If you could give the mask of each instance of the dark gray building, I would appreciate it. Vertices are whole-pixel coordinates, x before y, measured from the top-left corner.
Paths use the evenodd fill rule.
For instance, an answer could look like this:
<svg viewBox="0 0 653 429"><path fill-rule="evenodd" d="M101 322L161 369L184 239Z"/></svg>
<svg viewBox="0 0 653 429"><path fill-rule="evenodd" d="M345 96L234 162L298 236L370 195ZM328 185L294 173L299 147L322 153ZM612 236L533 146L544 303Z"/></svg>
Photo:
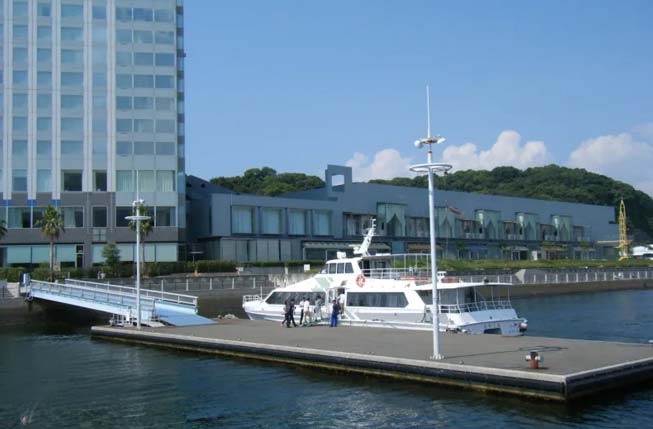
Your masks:
<svg viewBox="0 0 653 429"><path fill-rule="evenodd" d="M426 189L352 182L352 168L329 165L325 174L326 184L324 188L272 197L235 193L192 176L187 179L187 203L189 210L188 231L190 244L206 258L230 259L240 261L319 260L335 257L336 251L351 251L350 245L358 243L372 219L376 219L378 237L374 240L376 251L399 253L420 253L429 251L428 195ZM577 259L613 258L615 254L613 247L618 234L612 207L448 191L436 191L438 255L449 258L546 259L572 258ZM333 186L334 177L342 184Z"/></svg>

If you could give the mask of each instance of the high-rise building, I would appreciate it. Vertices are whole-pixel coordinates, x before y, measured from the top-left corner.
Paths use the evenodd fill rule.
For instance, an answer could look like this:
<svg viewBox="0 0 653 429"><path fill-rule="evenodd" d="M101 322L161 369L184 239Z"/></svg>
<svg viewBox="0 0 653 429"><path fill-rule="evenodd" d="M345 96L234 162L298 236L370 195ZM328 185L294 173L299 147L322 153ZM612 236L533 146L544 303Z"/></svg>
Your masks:
<svg viewBox="0 0 653 429"><path fill-rule="evenodd" d="M0 215L9 230L0 243L2 265L40 264L48 261L49 247L37 224L45 207L52 203L63 213L65 229L56 246L57 262L63 266L87 266L102 262L101 249L108 242L118 243L122 260L133 260L134 234L129 228L127 219L137 190L151 211L155 228L146 238L145 257L149 262L178 260L185 225L184 196L184 83L183 5L181 0L0 0L0 155L0 190L3 200Z"/></svg>

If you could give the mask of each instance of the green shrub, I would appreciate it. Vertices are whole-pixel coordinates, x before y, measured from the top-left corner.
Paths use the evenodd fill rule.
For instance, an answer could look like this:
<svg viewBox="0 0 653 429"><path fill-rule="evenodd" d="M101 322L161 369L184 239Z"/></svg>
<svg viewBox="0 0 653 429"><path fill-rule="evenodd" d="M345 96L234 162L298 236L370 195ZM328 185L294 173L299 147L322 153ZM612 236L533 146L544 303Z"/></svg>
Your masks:
<svg viewBox="0 0 653 429"><path fill-rule="evenodd" d="M192 262L187 263L187 272L193 272L196 268L198 272L204 273L225 272L236 272L236 263L232 261L222 260L201 260L194 263Z"/></svg>
<svg viewBox="0 0 653 429"><path fill-rule="evenodd" d="M22 267L5 267L0 269L0 278L5 279L9 282L19 282L19 276L21 272L26 272L27 270Z"/></svg>

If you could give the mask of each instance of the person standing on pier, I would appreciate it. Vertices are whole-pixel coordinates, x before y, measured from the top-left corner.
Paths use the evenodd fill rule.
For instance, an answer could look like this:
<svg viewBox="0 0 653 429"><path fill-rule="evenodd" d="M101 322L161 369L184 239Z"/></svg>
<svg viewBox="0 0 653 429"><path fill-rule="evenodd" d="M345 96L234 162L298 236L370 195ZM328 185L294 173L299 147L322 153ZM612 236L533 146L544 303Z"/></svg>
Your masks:
<svg viewBox="0 0 653 429"><path fill-rule="evenodd" d="M288 308L286 315L286 327L289 328L290 326L291 321L293 325L293 326L297 328L297 325L294 319L294 315L295 305L294 299L291 299L289 303Z"/></svg>
<svg viewBox="0 0 653 429"><path fill-rule="evenodd" d="M338 317L340 313L341 308L337 300L335 298L332 302L332 309L330 321L330 327L337 327L338 321Z"/></svg>
<svg viewBox="0 0 653 429"><path fill-rule="evenodd" d="M310 299L305 299L303 302L303 315L304 321L303 325L300 321L300 324L302 324L302 326L309 326L312 322L312 320L310 308Z"/></svg>
<svg viewBox="0 0 653 429"><path fill-rule="evenodd" d="M300 325L303 325L304 317L305 313L304 306L306 299L305 297L302 297L301 301L299 302L300 314Z"/></svg>
<svg viewBox="0 0 653 429"><path fill-rule="evenodd" d="M321 297L322 296L318 294L315 304L314 313L316 322L317 321L321 321L322 319L322 309L323 301Z"/></svg>

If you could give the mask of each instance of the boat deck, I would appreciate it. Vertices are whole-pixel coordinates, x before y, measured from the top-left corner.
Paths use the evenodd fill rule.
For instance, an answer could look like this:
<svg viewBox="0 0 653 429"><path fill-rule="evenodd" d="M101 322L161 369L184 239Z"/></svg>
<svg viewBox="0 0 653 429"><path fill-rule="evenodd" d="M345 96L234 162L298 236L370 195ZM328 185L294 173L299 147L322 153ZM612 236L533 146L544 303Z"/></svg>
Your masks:
<svg viewBox="0 0 653 429"><path fill-rule="evenodd" d="M231 355L396 378L538 397L556 400L567 400L642 381L653 377L653 346L646 344L620 343L525 336L517 337L440 333L441 351L446 357L439 361L432 361L432 332L342 326L334 329L323 326L287 329L274 322L242 320L221 320L219 324L181 327L147 328L140 330L132 328L93 327L93 336L151 344L160 346ZM535 370L529 368L524 356L531 350L537 350L543 358L542 368Z"/></svg>

